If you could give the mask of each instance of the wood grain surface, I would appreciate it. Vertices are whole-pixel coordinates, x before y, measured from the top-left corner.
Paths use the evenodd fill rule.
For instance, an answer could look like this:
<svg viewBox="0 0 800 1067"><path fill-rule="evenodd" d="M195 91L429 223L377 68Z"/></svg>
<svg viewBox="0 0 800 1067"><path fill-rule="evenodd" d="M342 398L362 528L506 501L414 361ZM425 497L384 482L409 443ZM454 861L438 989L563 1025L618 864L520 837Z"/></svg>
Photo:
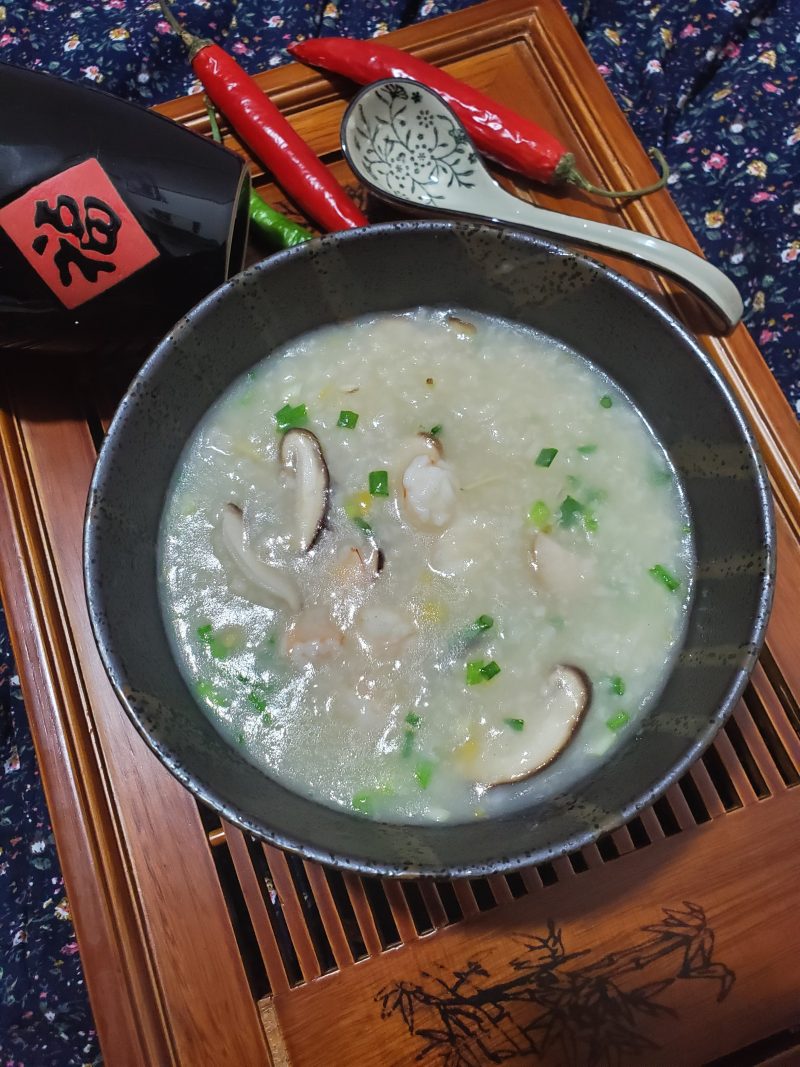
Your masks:
<svg viewBox="0 0 800 1067"><path fill-rule="evenodd" d="M432 1042L423 1062L441 1062L442 1030L462 1033L463 1064L591 1062L585 1035L596 1029L616 1062L699 1064L800 1022L797 906L800 757L796 602L800 581L800 437L794 417L745 328L715 338L701 306L648 272L615 263L692 325L728 379L760 441L775 493L780 571L766 647L744 700L710 752L664 800L601 844L509 880L407 888L334 874L248 841L234 827L215 825L152 756L125 717L105 678L89 629L80 562L83 510L98 442L133 367L115 362L113 345L81 366L17 361L6 376L0 407L0 583L104 1055L109 1064L261 1067L270 1064L410 1064ZM402 31L393 39L546 125L560 136L592 180L615 186L647 184L654 171L556 1L491 0L465 12ZM338 150L338 123L353 86L292 65L260 75L258 81L343 181L355 186ZM620 208L502 178L503 183L537 203L668 238L696 250L696 244L666 191ZM162 112L204 133L208 122L196 97L165 104ZM293 210L254 163L252 169L268 200ZM626 1011L644 1045L625 1035ZM381 989L393 989L383 1019Z"/></svg>

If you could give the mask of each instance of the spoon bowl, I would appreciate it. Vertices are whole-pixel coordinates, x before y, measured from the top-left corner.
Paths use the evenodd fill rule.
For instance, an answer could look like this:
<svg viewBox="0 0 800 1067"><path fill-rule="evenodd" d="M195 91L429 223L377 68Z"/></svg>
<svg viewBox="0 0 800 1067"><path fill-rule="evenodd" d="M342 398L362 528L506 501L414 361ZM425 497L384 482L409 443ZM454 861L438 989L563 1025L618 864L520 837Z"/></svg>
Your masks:
<svg viewBox="0 0 800 1067"><path fill-rule="evenodd" d="M728 330L738 323L744 311L741 296L729 278L705 259L673 243L632 231L537 207L503 190L486 168L459 119L439 95L422 84L411 80L382 80L365 87L353 98L341 122L341 145L348 163L361 182L382 199L406 208L410 206L441 215L468 216L499 224L504 223L565 239L582 247L600 249L620 255L676 279L703 299L722 317Z"/></svg>

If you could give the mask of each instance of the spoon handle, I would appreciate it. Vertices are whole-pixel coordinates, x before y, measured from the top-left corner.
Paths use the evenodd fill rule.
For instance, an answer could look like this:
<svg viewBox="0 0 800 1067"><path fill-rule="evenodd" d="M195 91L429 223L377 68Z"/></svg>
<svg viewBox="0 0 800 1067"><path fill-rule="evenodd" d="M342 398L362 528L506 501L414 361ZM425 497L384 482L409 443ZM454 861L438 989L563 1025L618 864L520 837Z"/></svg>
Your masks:
<svg viewBox="0 0 800 1067"><path fill-rule="evenodd" d="M612 251L677 279L712 305L731 328L739 322L743 313L743 304L738 289L723 272L698 255L673 243L637 232L536 207L498 188L486 204L487 214L493 221L511 223L572 241L582 246Z"/></svg>

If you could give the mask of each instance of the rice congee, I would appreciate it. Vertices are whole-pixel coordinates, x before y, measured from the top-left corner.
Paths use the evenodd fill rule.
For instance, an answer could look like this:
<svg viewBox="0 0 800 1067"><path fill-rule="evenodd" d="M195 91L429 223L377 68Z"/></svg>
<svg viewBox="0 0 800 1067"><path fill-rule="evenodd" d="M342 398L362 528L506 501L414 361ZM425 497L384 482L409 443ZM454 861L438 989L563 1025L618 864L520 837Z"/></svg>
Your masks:
<svg viewBox="0 0 800 1067"><path fill-rule="evenodd" d="M466 821L564 789L590 772L631 732L661 690L681 640L692 589L693 553L690 520L676 472L646 423L613 382L575 353L529 329L460 309L420 310L325 327L268 356L222 396L197 427L178 465L162 517L158 563L165 625L186 681L216 727L268 775L325 804L389 822Z"/></svg>

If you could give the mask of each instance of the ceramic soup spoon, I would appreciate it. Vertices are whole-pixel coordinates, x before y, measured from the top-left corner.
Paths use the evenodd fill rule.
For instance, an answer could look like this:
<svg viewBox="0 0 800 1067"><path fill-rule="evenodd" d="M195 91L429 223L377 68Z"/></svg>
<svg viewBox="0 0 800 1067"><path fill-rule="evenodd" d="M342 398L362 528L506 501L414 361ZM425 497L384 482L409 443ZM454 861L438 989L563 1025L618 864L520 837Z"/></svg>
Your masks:
<svg viewBox="0 0 800 1067"><path fill-rule="evenodd" d="M380 197L399 205L421 207L436 213L475 217L496 223L506 223L563 238L582 246L612 251L676 279L714 307L730 328L737 324L744 312L740 294L730 279L705 259L675 244L637 232L533 206L502 189L485 167L458 118L435 92L414 81L382 80L366 87L355 96L342 119L341 144L348 163L360 180Z"/></svg>

